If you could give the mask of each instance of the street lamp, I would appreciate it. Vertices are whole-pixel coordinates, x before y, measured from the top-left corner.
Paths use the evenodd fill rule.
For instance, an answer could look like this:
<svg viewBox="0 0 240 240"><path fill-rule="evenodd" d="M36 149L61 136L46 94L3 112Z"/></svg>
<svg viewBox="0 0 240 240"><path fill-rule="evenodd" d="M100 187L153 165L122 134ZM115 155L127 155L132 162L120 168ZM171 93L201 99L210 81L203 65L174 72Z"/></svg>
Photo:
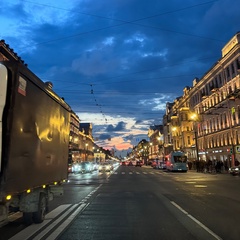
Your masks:
<svg viewBox="0 0 240 240"><path fill-rule="evenodd" d="M143 154L145 161L145 165L148 165L147 152L146 148L147 150L147 146L144 146L144 148Z"/></svg>
<svg viewBox="0 0 240 240"><path fill-rule="evenodd" d="M190 117L194 123L194 127L193 125L194 131L195 143L196 155L197 171L199 170L198 167L199 165L198 160L199 162L199 158L198 143L198 139L197 128L196 123L198 119L198 115L195 113L193 113Z"/></svg>
<svg viewBox="0 0 240 240"><path fill-rule="evenodd" d="M87 155L88 147L88 143L86 143L85 146L85 161L87 161Z"/></svg>
<svg viewBox="0 0 240 240"><path fill-rule="evenodd" d="M149 158L151 161L152 157L152 147L153 143L151 141L150 143L150 156Z"/></svg>

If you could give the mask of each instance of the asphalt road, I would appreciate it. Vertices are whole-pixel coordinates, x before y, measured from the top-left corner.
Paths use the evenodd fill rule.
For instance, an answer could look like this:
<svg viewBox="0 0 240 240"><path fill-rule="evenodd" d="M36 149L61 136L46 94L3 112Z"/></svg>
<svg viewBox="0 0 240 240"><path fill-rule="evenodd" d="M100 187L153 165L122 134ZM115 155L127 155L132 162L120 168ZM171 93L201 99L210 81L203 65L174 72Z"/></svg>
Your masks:
<svg viewBox="0 0 240 240"><path fill-rule="evenodd" d="M70 182L66 184L64 197L55 200L43 224L32 225L19 231L10 238L1 238L2 234L0 228L0 239L43 239L80 240L97 239L112 240L119 239L130 240L179 239L189 240L200 239L222 239L235 240L240 239L240 230L238 226L240 215L240 193L239 184L240 178L225 174L208 174L192 172L184 173L170 173L143 167L133 167L121 166L112 173L97 173L81 175L70 175Z"/></svg>

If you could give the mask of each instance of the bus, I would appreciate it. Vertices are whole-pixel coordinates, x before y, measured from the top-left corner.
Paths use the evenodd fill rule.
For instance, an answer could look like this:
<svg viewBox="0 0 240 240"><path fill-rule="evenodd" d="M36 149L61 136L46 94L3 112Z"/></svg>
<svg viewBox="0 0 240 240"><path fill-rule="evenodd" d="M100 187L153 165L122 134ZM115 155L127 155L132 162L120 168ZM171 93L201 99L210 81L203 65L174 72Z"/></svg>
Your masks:
<svg viewBox="0 0 240 240"><path fill-rule="evenodd" d="M168 155L165 156L166 165L166 169L169 171L176 172L187 172L188 168L187 161L187 155L186 157L185 153L179 151L175 151L173 152L172 152Z"/></svg>

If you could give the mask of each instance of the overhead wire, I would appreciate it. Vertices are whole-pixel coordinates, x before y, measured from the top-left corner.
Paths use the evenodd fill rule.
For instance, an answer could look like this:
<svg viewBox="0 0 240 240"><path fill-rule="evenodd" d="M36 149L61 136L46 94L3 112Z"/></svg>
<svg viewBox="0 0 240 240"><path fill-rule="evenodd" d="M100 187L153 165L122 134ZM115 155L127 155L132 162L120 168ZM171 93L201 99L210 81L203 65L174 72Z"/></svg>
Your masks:
<svg viewBox="0 0 240 240"><path fill-rule="evenodd" d="M195 7L198 7L203 5L212 3L218 1L218 0L209 1L204 3L201 3L194 5L178 9L164 12L165 13L155 14L155 15L129 21L125 21L123 20L106 17L93 14L85 13L80 12L66 9L46 4L41 4L30 1L25 0L25 2L26 2L38 5L54 8L71 12L75 12L86 15L101 18L107 19L110 20L119 21L122 23L116 25L108 26L93 30L88 31L81 33L55 39L35 44L35 45L39 45L48 43L56 41L64 40L68 38L71 38L86 34L87 34L111 28L117 27L128 24L132 24L144 27L151 28L159 29L160 30L189 36L194 37L215 41L224 42L223 40L216 39L208 37L201 36L192 34L184 33L172 30L164 29L154 26L149 26L137 23L139 21L145 20L151 18L157 17L163 15L181 11Z"/></svg>
<svg viewBox="0 0 240 240"><path fill-rule="evenodd" d="M90 85L91 87L91 93L93 96L96 106L98 106L100 110L100 112L105 120L106 125L108 123L107 120L107 119L102 109L102 106L99 104L98 103L96 98L94 94L93 87L94 86Z"/></svg>
<svg viewBox="0 0 240 240"><path fill-rule="evenodd" d="M109 28L117 27L126 24L132 24L150 28L154 28L158 29L175 33L182 34L195 37L208 39L209 40L219 41L221 40L210 38L208 38L191 34L181 33L180 32L163 29L157 27L142 25L144 24L139 24L136 22L151 18L160 16L162 15L171 13L184 10L198 6L211 3L216 2L216 0L214 1L210 1L203 3L194 5L176 10L171 11L167 11L167 12L150 16L144 18L136 19L132 21L127 21L116 19L105 17L95 15L91 14L85 14L89 16L99 17L111 20L123 22L120 24L115 25L111 26L108 26L103 28L97 29L83 33L80 33L80 35L85 34L92 33L90 32L98 31ZM153 69L149 70L145 70L128 74L119 76L116 76L105 80L110 80L114 78L117 78L134 74L142 73L144 71L152 71ZM63 40L61 39L66 39L66 36L65 38L60 38L53 40L45 42L39 43L36 45L48 43L54 41ZM91 86L91 90L94 98L95 104L97 100L94 95L93 88L93 83L89 86ZM58 7L51 6L46 4L40 4L48 7L52 7L57 8L61 10L65 10L67 9L62 9ZM100 112L102 111L101 106L99 103L98 107L100 108ZM68 36L67 38L70 37L79 36L79 34L72 36ZM32 3L31 1L27 1L25 0L25 2ZM101 84L99 83L94 83L94 85ZM126 80L125 82L130 82L130 80ZM131 80L134 81L139 81L140 79L136 80ZM41 5L37 3L33 4ZM110 82L113 83L117 83L115 82ZM86 13L82 13L80 14L84 14ZM123 82L125 81L121 81L121 83ZM90 84L86 84L84 85L88 85ZM104 112L103 115L104 117Z"/></svg>

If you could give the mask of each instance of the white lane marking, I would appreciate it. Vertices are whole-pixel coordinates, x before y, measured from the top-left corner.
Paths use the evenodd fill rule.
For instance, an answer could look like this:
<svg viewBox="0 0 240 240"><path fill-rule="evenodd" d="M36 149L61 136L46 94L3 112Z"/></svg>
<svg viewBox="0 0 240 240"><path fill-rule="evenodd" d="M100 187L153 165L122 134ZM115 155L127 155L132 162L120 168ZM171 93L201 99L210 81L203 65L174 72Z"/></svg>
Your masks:
<svg viewBox="0 0 240 240"><path fill-rule="evenodd" d="M72 211L72 209L76 208L76 211L80 212L82 208L83 208L89 204L90 203L86 203L86 199L82 199L78 204L71 205L73 204L66 204L58 206L57 208L50 212L51 213L46 214L44 222L43 222L39 224L33 224L29 226L8 240L12 240L27 239L34 235L37 232L42 229L44 230L44 235L51 231L51 229L55 227L64 217L68 215L68 213ZM98 190L102 185L101 183L100 185L93 190L87 195L90 196ZM70 220L72 215L75 215L75 210L66 220L66 222ZM41 239L38 234L34 239L36 240ZM62 230L65 224L65 220L60 226L62 226ZM69 208L63 215L59 215L64 212L67 208ZM46 229L43 229L44 227L49 224L50 223L50 224ZM73 206L70 208L68 207ZM52 223L49 222L53 221ZM60 227L56 228L59 229ZM75 207L78 206L77 208Z"/></svg>
<svg viewBox="0 0 240 240"><path fill-rule="evenodd" d="M134 174L131 172L129 172L129 174Z"/></svg>
<svg viewBox="0 0 240 240"><path fill-rule="evenodd" d="M33 238L33 240L37 240L41 239L48 233L56 226L69 214L76 208L78 204L74 204L74 205L58 218L49 226L41 231L42 232L37 235L37 236ZM80 205L81 207L81 205L85 206L86 204L84 203Z"/></svg>
<svg viewBox="0 0 240 240"><path fill-rule="evenodd" d="M141 174L138 172L136 172L136 174Z"/></svg>
<svg viewBox="0 0 240 240"><path fill-rule="evenodd" d="M50 222L51 222L53 218L57 217L61 212L68 208L71 204L66 204L58 207L51 212L45 216L45 221L39 224L33 224L29 226L17 234L15 235L11 238L8 240L16 240L23 239L27 239L41 229Z"/></svg>
<svg viewBox="0 0 240 240"><path fill-rule="evenodd" d="M199 188L207 188L207 186L205 185L194 185L194 187Z"/></svg>
<svg viewBox="0 0 240 240"><path fill-rule="evenodd" d="M53 240L57 239L57 238L67 227L76 217L79 213L80 211L81 213L82 209L86 207L86 204L83 204L81 205L62 223L50 236L45 239L48 240ZM87 206L89 204L88 202Z"/></svg>
<svg viewBox="0 0 240 240"><path fill-rule="evenodd" d="M143 172L143 174L148 174L145 172Z"/></svg>
<svg viewBox="0 0 240 240"><path fill-rule="evenodd" d="M185 214L196 223L201 227L204 229L215 238L219 240L222 240L222 238L220 237L211 230L198 220L191 215L177 204L173 201L170 201L172 204L173 205L177 208L182 212Z"/></svg>

